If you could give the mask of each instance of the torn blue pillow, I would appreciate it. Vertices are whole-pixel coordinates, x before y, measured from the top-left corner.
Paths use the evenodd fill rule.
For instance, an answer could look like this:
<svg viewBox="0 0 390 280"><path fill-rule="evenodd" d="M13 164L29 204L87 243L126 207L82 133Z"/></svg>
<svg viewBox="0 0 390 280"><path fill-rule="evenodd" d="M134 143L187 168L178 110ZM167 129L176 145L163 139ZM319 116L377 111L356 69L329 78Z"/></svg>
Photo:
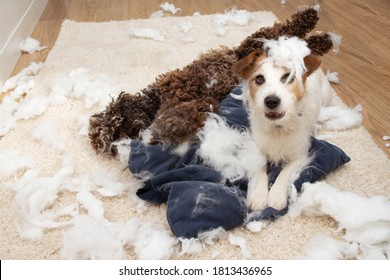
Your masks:
<svg viewBox="0 0 390 280"><path fill-rule="evenodd" d="M137 177L143 181L143 187L137 191L137 196L144 200L157 204L166 203L167 207L166 217L172 231L177 237L189 238L197 237L199 233L222 227L226 230L239 226L245 222L249 211L246 205L245 200L248 183L247 178L242 178L233 182L224 179L220 173L212 168L205 165L197 153L199 142L194 141L188 151L181 155L174 154L174 147L158 145L145 145L137 140L132 140L128 168ZM313 137L311 141L310 153L314 156L310 165L302 171L299 177L294 183L297 191L301 191L303 182L316 182L342 165L350 161L349 157L339 148L325 141L319 140ZM247 113L241 101L229 95L226 99L221 102L218 114L224 119L229 126L237 129L248 128L249 122ZM278 211L272 208L268 208L251 216L251 220L274 220L286 213L288 209ZM269 166L268 173L270 182L275 180L281 169L277 166ZM241 88L237 87L232 93L236 96L242 94Z"/></svg>

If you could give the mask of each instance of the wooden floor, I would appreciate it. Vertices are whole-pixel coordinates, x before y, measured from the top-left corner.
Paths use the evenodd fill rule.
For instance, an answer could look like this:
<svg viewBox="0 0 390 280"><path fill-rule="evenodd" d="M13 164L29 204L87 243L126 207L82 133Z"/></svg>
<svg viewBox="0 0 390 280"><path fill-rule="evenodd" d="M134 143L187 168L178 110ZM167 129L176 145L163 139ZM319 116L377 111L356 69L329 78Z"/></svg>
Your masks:
<svg viewBox="0 0 390 280"><path fill-rule="evenodd" d="M321 6L318 30L333 31L343 36L343 41L340 52L336 54L328 54L323 61L323 68L339 72L340 84L334 87L338 94L348 106L354 106L359 103L363 104L364 125L371 134L378 145L390 156L390 148L386 148L382 137L390 134L390 5L390 0L328 0L324 1L304 0L287 0L285 5L280 4L280 0L261 0L256 1L238 0L198 0L194 1L184 0L168 0L183 11L176 15L192 15L195 11L202 14L221 13L226 9L234 5L238 8L251 11L262 10L270 10L281 20L287 19L293 13L300 9L303 5L307 6L319 2ZM44 61L51 48L55 42L61 26L61 22L66 18L77 21L103 21L147 18L158 9L163 0L49 0L47 7L32 35L44 45L49 46L48 49L33 55L22 55L14 70L13 75L34 61Z"/></svg>

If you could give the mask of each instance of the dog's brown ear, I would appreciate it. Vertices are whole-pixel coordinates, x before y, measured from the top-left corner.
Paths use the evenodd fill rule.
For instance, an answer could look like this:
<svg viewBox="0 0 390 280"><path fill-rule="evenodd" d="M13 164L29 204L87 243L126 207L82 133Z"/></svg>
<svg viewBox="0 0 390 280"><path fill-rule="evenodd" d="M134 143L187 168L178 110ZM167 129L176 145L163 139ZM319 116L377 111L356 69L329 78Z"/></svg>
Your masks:
<svg viewBox="0 0 390 280"><path fill-rule="evenodd" d="M256 51L251 53L245 57L234 64L233 64L232 68L233 72L234 72L244 79L248 79L253 68L255 64L255 62L265 58L265 54L259 51Z"/></svg>
<svg viewBox="0 0 390 280"><path fill-rule="evenodd" d="M307 71L306 70L305 76L308 76L320 67L321 61L319 57L314 55L309 55L304 58L304 63L306 67Z"/></svg>

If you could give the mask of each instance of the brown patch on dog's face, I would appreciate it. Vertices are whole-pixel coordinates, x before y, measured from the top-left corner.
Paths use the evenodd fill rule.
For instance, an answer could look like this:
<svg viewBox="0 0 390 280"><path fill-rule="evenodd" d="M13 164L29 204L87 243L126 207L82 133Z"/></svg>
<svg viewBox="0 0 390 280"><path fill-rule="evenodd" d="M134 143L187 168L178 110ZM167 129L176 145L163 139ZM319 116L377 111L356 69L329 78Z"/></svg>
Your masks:
<svg viewBox="0 0 390 280"><path fill-rule="evenodd" d="M246 80L248 80L251 74L254 70L254 68L259 61L263 60L267 56L265 54L259 51L255 51L257 52L253 52L244 58L240 60L232 66L232 70L242 78Z"/></svg>
<svg viewBox="0 0 390 280"><path fill-rule="evenodd" d="M302 78L302 82L305 82L305 79L309 76L320 67L321 61L318 56L313 55L309 55L304 58L304 63L306 67L307 71L303 74Z"/></svg>

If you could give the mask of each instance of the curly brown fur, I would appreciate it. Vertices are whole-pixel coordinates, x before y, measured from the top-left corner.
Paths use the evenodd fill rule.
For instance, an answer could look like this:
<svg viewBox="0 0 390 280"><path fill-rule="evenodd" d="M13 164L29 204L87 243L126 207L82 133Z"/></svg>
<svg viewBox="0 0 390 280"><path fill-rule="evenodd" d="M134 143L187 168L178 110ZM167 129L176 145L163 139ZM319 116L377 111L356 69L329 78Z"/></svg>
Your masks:
<svg viewBox="0 0 390 280"><path fill-rule="evenodd" d="M320 56L326 53L331 49L333 48L333 43L329 34L320 34L322 35L317 35L311 36L305 39L312 54Z"/></svg>
<svg viewBox="0 0 390 280"><path fill-rule="evenodd" d="M259 40L260 38L265 39L275 39L281 36L294 36L298 37L302 39L312 30L313 30L319 20L318 13L315 9L311 8L292 15L291 19L283 23L275 23L273 27L262 28L248 37L236 48L236 52L238 60L242 59L251 53L255 51L261 50L263 46L263 42Z"/></svg>
<svg viewBox="0 0 390 280"><path fill-rule="evenodd" d="M138 138L140 131L149 127L154 119L156 111L160 108L160 100L156 94L156 90L150 88L142 90L142 94L138 93L134 95L128 94L123 92L118 96L116 100L113 99L103 112L91 116L89 124L89 137L93 148L99 152L112 154L116 154L115 148L111 146L111 143L123 137Z"/></svg>
<svg viewBox="0 0 390 280"><path fill-rule="evenodd" d="M92 116L90 120L90 130L89 135L93 148L99 152L115 155L117 151L111 147L113 142L123 137L138 138L141 130L151 127L153 140L162 142L166 144L179 144L194 137L199 128L203 126L209 112L216 112L219 107L219 102L226 97L239 82L239 78L232 70L232 65L239 60L255 50L262 51L262 45L261 38L270 39L275 39L281 36L296 36L303 39L314 28L318 20L318 13L313 9L308 9L294 14L291 19L283 23L276 23L273 27L262 28L248 37L236 48L230 49L225 47L207 52L185 67L161 75L147 88L136 95L122 93L117 99L112 101L103 112ZM332 43L329 36L319 35L307 38L308 45L317 55L321 55L328 51Z"/></svg>

